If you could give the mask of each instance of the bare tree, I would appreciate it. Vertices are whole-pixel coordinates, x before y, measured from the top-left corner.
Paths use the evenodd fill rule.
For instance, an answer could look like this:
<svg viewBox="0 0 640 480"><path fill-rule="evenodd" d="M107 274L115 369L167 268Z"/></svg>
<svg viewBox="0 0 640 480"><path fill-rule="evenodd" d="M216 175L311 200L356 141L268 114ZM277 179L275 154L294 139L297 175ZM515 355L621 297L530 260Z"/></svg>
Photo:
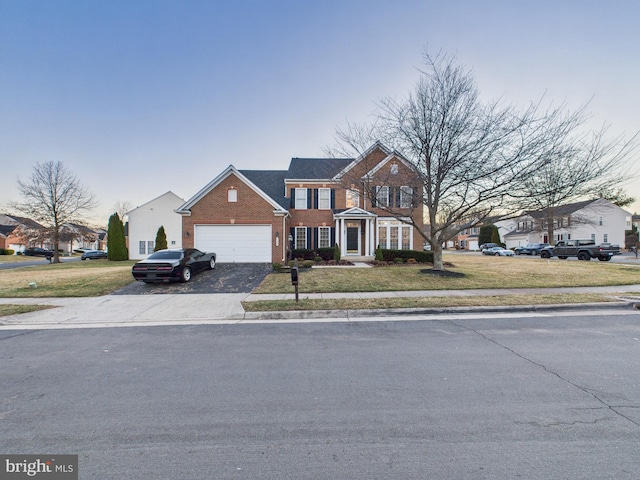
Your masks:
<svg viewBox="0 0 640 480"><path fill-rule="evenodd" d="M17 184L18 189L25 200L21 203L15 202L11 203L12 208L41 223L49 229L54 247L54 262L59 263L59 249L61 227L66 223L81 222L83 213L95 207L97 203L94 197L62 163L52 161L34 165L30 179L24 182L18 179Z"/></svg>
<svg viewBox="0 0 640 480"><path fill-rule="evenodd" d="M133 209L133 204L128 201L119 200L114 204L112 208L112 212L118 214L119 218L125 221L125 217L129 211Z"/></svg>
<svg viewBox="0 0 640 480"><path fill-rule="evenodd" d="M563 210L563 206L587 199L605 198L620 206L633 203L634 199L628 196L620 185L630 180L635 174L625 169L631 154L635 151L637 135L627 142L622 136L611 139L606 138L606 127L595 133L584 132L577 128L587 120L584 107L572 114L564 129L558 131L555 139L542 152L546 160L520 187L519 191L512 192L518 196L527 209L537 211L542 214L549 243L554 244L554 231L566 214Z"/></svg>
<svg viewBox="0 0 640 480"><path fill-rule="evenodd" d="M521 110L497 101L482 103L472 73L456 64L454 57L443 55L431 56L425 53L424 68L412 92L404 99L385 98L378 104L371 123L363 125L351 124L337 131L338 146L327 150L332 154L356 151L360 153L374 141L378 140L398 151L413 168L420 187L420 200L424 207L427 226L421 233L434 252L434 269L443 270L442 253L443 245L463 229L482 222L489 217L513 217L531 203L523 193L533 178L561 157L552 153L568 150L565 142L584 120L583 109L566 114L564 105L543 110L539 102ZM407 221L405 212L387 205L386 212L403 221ZM364 181L365 195L375 199L375 190L368 190Z"/></svg>

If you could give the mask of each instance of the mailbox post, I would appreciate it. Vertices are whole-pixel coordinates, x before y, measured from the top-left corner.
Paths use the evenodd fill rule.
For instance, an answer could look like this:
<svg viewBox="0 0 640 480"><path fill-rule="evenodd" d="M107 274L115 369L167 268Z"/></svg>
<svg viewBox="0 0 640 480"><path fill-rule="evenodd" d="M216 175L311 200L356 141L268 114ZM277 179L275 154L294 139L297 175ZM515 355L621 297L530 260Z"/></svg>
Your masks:
<svg viewBox="0 0 640 480"><path fill-rule="evenodd" d="M299 275L298 262L296 258L293 265L291 268L291 280L292 284L295 288L295 298L296 304L299 300L299 294L298 287L299 279L298 281Z"/></svg>

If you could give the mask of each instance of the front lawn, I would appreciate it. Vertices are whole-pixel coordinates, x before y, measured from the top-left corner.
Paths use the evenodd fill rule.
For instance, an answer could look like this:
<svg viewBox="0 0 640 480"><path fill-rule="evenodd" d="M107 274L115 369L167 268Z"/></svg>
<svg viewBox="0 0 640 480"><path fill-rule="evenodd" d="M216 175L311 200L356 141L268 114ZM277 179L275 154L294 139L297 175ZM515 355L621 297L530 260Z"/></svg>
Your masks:
<svg viewBox="0 0 640 480"><path fill-rule="evenodd" d="M462 277L445 277L420 272L425 269L429 269L431 265L403 265L368 268L350 268L344 267L300 269L299 288L300 293L373 292L386 291L521 288L630 285L640 283L640 267L595 261L564 261L557 259L545 260L538 258L493 257L458 254L444 255L444 261L452 263L447 269L452 272L461 273ZM253 293L291 293L293 289L288 274L272 273Z"/></svg>
<svg viewBox="0 0 640 480"><path fill-rule="evenodd" d="M0 297L4 298L65 297L88 297L108 294L135 281L131 274L131 266L136 262L132 261L115 262L104 260L81 261L0 270Z"/></svg>

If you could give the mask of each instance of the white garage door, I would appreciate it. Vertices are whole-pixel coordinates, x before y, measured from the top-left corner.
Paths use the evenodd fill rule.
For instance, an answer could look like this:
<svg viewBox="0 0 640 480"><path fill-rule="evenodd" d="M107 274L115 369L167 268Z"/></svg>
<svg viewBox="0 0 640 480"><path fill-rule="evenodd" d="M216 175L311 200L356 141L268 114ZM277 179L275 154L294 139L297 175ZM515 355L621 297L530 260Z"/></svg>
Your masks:
<svg viewBox="0 0 640 480"><path fill-rule="evenodd" d="M271 241L271 225L195 225L195 248L204 251L215 252L217 256L217 262L224 263L268 263L272 262Z"/></svg>

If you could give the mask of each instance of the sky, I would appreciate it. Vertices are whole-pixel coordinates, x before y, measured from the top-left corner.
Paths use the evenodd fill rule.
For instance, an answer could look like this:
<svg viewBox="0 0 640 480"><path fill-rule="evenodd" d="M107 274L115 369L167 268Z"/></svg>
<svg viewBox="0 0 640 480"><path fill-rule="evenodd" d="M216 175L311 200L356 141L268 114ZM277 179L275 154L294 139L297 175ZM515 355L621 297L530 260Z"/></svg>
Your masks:
<svg viewBox="0 0 640 480"><path fill-rule="evenodd" d="M575 109L589 101L590 129L609 125L609 135L630 138L640 130L640 28L640 3L636 0L482 0L287 0L283 1L255 0L0 0L0 212L11 201L20 201L16 180L28 180L35 164L60 160L96 198L100 205L88 215L95 226L105 226L117 202L127 202L134 208L170 191L187 200L231 164L240 169L287 169L291 157L323 157L327 146L335 144L335 128L367 121L380 98L406 96L415 85L425 52L454 54L461 65L473 70L483 100L499 99L523 107L542 98ZM640 213L640 178L624 186L638 201L627 210ZM635 155L632 167L640 166L640 155Z"/></svg>

